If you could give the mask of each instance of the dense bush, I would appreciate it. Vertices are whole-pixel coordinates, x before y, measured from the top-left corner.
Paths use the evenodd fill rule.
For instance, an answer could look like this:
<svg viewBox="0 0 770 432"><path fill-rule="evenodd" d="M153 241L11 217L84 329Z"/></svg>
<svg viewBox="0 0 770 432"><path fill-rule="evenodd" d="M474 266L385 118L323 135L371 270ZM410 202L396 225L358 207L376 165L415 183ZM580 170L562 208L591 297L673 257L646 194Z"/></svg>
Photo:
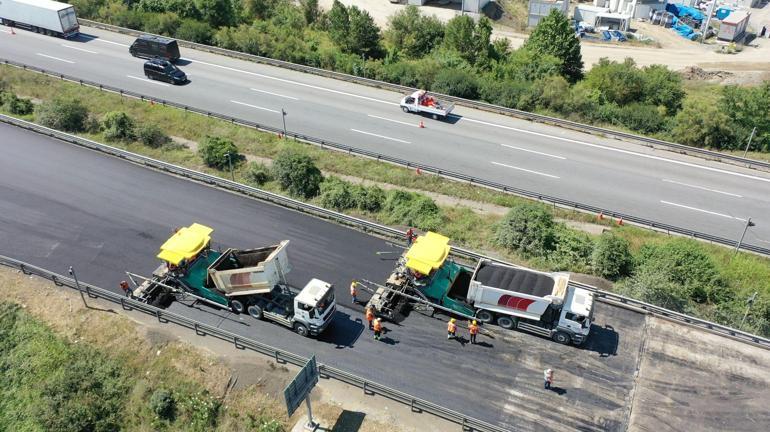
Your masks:
<svg viewBox="0 0 770 432"><path fill-rule="evenodd" d="M392 15L389 19L389 28L384 35L387 42L395 51L409 58L419 58L427 55L444 40L444 25L434 16L423 16L415 5L410 5Z"/></svg>
<svg viewBox="0 0 770 432"><path fill-rule="evenodd" d="M173 420L174 417L175 403L172 393L165 389L156 389L150 397L150 407L157 417L164 420Z"/></svg>
<svg viewBox="0 0 770 432"><path fill-rule="evenodd" d="M10 113L16 115L26 115L31 114L34 110L34 106L31 100L17 97L16 94L9 92L4 92L0 91L0 105Z"/></svg>
<svg viewBox="0 0 770 432"><path fill-rule="evenodd" d="M623 238L610 233L604 233L598 239L591 256L591 263L594 273L602 277L613 280L629 275L633 268L633 259L628 241Z"/></svg>
<svg viewBox="0 0 770 432"><path fill-rule="evenodd" d="M349 183L336 177L328 177L322 182L320 188L320 202L323 207L340 211L355 207L355 202L351 193L351 187Z"/></svg>
<svg viewBox="0 0 770 432"><path fill-rule="evenodd" d="M181 39L203 44L207 44L211 42L214 34L214 29L207 23L191 19L183 19L176 30L176 37Z"/></svg>
<svg viewBox="0 0 770 432"><path fill-rule="evenodd" d="M495 231L495 241L500 245L509 249L520 252L527 256L547 256L555 247L554 222L551 214L545 207L535 204L521 203L512 208L498 224Z"/></svg>
<svg viewBox="0 0 770 432"><path fill-rule="evenodd" d="M271 171L267 166L262 163L256 162L250 162L247 168L245 175L247 181L257 186L261 186L268 182L272 180L272 176Z"/></svg>
<svg viewBox="0 0 770 432"><path fill-rule="evenodd" d="M475 75L465 70L451 69L442 69L436 76L431 89L436 92L469 99L476 99L478 96L478 86Z"/></svg>
<svg viewBox="0 0 770 432"><path fill-rule="evenodd" d="M553 270L566 270L577 272L587 273L590 268L590 262L594 246L594 242L588 234L576 230L570 229L563 225L558 225L554 230L555 250L548 256Z"/></svg>
<svg viewBox="0 0 770 432"><path fill-rule="evenodd" d="M153 148L158 148L170 143L171 139L161 128L154 124L145 124L140 126L136 130L136 135L138 140L144 145Z"/></svg>
<svg viewBox="0 0 770 432"><path fill-rule="evenodd" d="M380 211L386 198L385 192L380 187L376 186L364 187L366 186L356 185L351 190L351 194L354 202L359 210L371 212L376 212Z"/></svg>
<svg viewBox="0 0 770 432"><path fill-rule="evenodd" d="M632 277L619 284L617 288L620 293L649 303L657 305L679 312L686 312L689 301L689 296L686 289L681 285L671 280L666 273L662 272L657 269L652 267L642 266L636 271Z"/></svg>
<svg viewBox="0 0 770 432"><path fill-rule="evenodd" d="M656 107L648 104L631 103L624 106L617 111L617 123L633 130L648 134L654 134L664 129L666 125L666 119Z"/></svg>
<svg viewBox="0 0 770 432"><path fill-rule="evenodd" d="M199 147L198 152L203 161L207 166L218 169L223 170L229 169L231 164L233 169L245 159L239 152L237 147L231 140L218 137L206 136Z"/></svg>
<svg viewBox="0 0 770 432"><path fill-rule="evenodd" d="M85 122L88 116L88 110L78 99L68 98L56 98L52 100L42 103L35 108L35 117L37 122L48 127L69 132L79 132L85 130Z"/></svg>
<svg viewBox="0 0 770 432"><path fill-rule="evenodd" d="M426 196L420 194L398 190L392 190L387 193L383 207L384 216L387 223L417 227L423 230L437 230L443 224L443 216L440 209L433 200Z"/></svg>
<svg viewBox="0 0 770 432"><path fill-rule="evenodd" d="M318 195L323 177L320 171L315 165L311 157L301 152L290 149L285 149L275 159L273 165L273 170L274 176L279 183L282 189L286 190L292 195L305 198L311 198Z"/></svg>
<svg viewBox="0 0 770 432"><path fill-rule="evenodd" d="M104 137L109 141L132 141L135 137L135 124L132 118L125 113L124 112L114 111L105 114L102 120L102 127L104 131Z"/></svg>

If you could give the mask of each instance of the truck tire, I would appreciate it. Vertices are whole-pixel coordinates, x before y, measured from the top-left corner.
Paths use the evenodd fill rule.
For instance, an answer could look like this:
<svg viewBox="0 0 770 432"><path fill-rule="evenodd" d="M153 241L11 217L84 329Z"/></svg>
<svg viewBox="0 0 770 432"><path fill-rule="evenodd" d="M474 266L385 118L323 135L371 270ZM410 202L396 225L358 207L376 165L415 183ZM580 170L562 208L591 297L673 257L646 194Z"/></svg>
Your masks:
<svg viewBox="0 0 770 432"><path fill-rule="evenodd" d="M477 312L476 317L479 321L483 323L488 324L492 323L494 319L494 315L491 311L481 310Z"/></svg>
<svg viewBox="0 0 770 432"><path fill-rule="evenodd" d="M439 115L437 114L432 114L432 118L433 120L437 120L439 119Z"/></svg>
<svg viewBox="0 0 770 432"><path fill-rule="evenodd" d="M230 309L239 314L244 312L245 308L244 303L239 300L234 299L230 300Z"/></svg>
<svg viewBox="0 0 770 432"><path fill-rule="evenodd" d="M566 345L570 343L571 339L570 335L565 332L561 331L556 331L552 336L552 340L556 342L561 344Z"/></svg>
<svg viewBox="0 0 770 432"><path fill-rule="evenodd" d="M299 323L295 323L294 326L294 331L298 334L302 336L308 337L309 336L309 332L307 327L303 324Z"/></svg>
<svg viewBox="0 0 770 432"><path fill-rule="evenodd" d="M261 307L256 305L249 305L247 309L248 314L254 318L260 320L263 318L263 312Z"/></svg>
<svg viewBox="0 0 770 432"><path fill-rule="evenodd" d="M408 110L410 109L404 106L402 107L401 107L403 112L407 113L411 112Z"/></svg>
<svg viewBox="0 0 770 432"><path fill-rule="evenodd" d="M497 319L497 324L502 328L510 330L515 329L516 325L516 323L515 318L514 318L502 315L504 316L499 316Z"/></svg>

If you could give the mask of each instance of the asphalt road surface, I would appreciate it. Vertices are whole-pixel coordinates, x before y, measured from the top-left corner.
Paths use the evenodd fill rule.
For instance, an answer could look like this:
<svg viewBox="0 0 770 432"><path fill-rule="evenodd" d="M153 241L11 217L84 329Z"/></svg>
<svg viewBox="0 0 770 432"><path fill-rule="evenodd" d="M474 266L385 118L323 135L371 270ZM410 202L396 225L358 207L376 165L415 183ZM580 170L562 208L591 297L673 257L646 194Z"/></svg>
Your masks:
<svg viewBox="0 0 770 432"><path fill-rule="evenodd" d="M746 234L745 243L770 248L770 174L749 170L539 124L465 108L456 108L453 118L442 122L399 111L400 94L182 48L183 60L178 63L192 81L186 86L173 86L144 78L141 59L132 58L126 51L132 37L84 27L82 37L67 41L20 30L14 35L0 25L0 57L51 70L276 127L282 126L281 109L287 111L286 123L289 130L542 193L732 239L738 239L749 217L757 224ZM426 128L417 127L422 119Z"/></svg>
<svg viewBox="0 0 770 432"><path fill-rule="evenodd" d="M339 310L330 330L317 340L302 337L281 326L201 305L172 304L170 310L301 355L317 354L319 361L512 430L538 431L573 430L620 431L627 425L634 373L639 357L645 316L599 303L592 335L585 348L566 347L530 334L487 328L478 345L446 340L446 316L430 317L414 312L398 323L385 323L386 333L379 343L362 324L362 306L352 304L346 288L354 277L383 282L395 263L378 258L376 251L392 250L385 241L320 219L181 179L0 123L3 153L0 159L0 253L64 274L72 264L81 280L115 290L125 270L148 275L157 267L156 252L175 227L197 222L214 227L213 242L226 247L258 247L290 239L289 254L293 267L288 282L300 287L312 276L336 284ZM549 366L556 370L556 391L542 389L542 371Z"/></svg>

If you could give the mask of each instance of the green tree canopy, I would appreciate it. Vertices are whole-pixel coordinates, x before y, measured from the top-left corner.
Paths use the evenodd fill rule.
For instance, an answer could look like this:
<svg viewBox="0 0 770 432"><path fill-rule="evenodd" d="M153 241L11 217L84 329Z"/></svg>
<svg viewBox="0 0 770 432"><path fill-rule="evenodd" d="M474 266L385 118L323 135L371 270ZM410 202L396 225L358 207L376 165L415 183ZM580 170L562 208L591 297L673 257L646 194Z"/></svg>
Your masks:
<svg viewBox="0 0 770 432"><path fill-rule="evenodd" d="M566 16L556 9L552 9L550 13L539 22L523 46L536 53L552 55L562 61L562 75L573 83L582 77L583 64L579 40L575 37L575 33Z"/></svg>
<svg viewBox="0 0 770 432"><path fill-rule="evenodd" d="M484 65L489 59L492 47L490 41L492 29L489 21L486 17L481 19L476 24L471 17L467 15L460 15L450 20L445 27L444 40L445 46L458 52L462 58L470 64L479 64Z"/></svg>
<svg viewBox="0 0 770 432"><path fill-rule="evenodd" d="M755 87L726 86L723 90L723 96L719 104L720 111L725 113L734 123L744 130L737 138L741 141L736 147L740 148L745 145L752 128L757 127L755 136L752 142L752 149L766 151L770 150L770 81L765 81L762 85Z"/></svg>
<svg viewBox="0 0 770 432"><path fill-rule="evenodd" d="M423 57L432 51L434 47L440 44L444 36L444 25L434 16L423 16L416 6L410 5L390 17L388 29L385 33L385 39L391 47L408 57L413 58Z"/></svg>
<svg viewBox="0 0 770 432"><path fill-rule="evenodd" d="M380 37L380 32L373 19L369 13L354 6L347 7L337 0L335 0L328 15L329 33L333 42L346 52L375 58L381 56Z"/></svg>

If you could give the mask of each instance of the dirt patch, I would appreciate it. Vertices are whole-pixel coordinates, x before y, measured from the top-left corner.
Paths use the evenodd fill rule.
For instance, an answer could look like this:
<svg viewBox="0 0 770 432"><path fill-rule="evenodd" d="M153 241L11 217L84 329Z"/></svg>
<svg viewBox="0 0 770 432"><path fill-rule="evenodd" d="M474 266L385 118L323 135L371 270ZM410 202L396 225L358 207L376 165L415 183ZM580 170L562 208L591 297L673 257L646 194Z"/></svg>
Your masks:
<svg viewBox="0 0 770 432"><path fill-rule="evenodd" d="M681 71L680 73L685 80L692 80L716 82L720 82L733 76L733 73L724 71L709 71L697 66L688 66Z"/></svg>

